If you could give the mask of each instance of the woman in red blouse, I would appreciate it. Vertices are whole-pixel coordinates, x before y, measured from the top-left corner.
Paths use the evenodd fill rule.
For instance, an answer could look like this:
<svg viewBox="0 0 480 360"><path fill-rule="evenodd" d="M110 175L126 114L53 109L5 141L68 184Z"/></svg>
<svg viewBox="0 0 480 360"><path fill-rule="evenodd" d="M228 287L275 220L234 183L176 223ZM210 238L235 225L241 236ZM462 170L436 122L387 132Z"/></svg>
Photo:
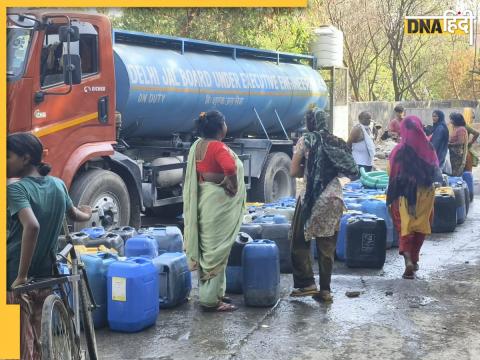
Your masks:
<svg viewBox="0 0 480 360"><path fill-rule="evenodd" d="M215 183L221 185L225 190L228 195L232 196L236 194L238 185L237 181L235 160L230 149L222 141L226 135L227 131L227 127L222 117L212 115L221 114L212 110L209 120L206 113L202 113L197 122L197 126L201 136L201 139L196 147L196 168L198 175L198 179L201 183L205 181Z"/></svg>
<svg viewBox="0 0 480 360"><path fill-rule="evenodd" d="M192 146L189 153L184 188L185 248L191 270L199 270L199 298L201 306L208 311L229 312L237 309L225 295L225 271L231 248L239 231L245 209L246 192L244 180L243 165L234 152L227 147L222 141L226 135L227 129L224 116L219 111L211 111L207 113L201 113L196 122L200 138Z"/></svg>

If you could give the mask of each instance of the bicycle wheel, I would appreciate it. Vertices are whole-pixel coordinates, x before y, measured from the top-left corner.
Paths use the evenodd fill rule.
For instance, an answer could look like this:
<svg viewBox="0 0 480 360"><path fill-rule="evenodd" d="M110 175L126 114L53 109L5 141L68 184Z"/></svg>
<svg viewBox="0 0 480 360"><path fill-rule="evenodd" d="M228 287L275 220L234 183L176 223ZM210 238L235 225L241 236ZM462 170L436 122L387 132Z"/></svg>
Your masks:
<svg viewBox="0 0 480 360"><path fill-rule="evenodd" d="M90 360L98 360L97 349L95 333L93 320L92 315L92 310L91 303L86 283L83 275L79 284L80 308L80 312L82 319L83 328L85 336Z"/></svg>
<svg viewBox="0 0 480 360"><path fill-rule="evenodd" d="M73 320L69 315L62 300L56 295L51 294L45 300L42 309L41 332L42 360L76 360L79 358L78 349L76 345L74 328L73 324Z"/></svg>

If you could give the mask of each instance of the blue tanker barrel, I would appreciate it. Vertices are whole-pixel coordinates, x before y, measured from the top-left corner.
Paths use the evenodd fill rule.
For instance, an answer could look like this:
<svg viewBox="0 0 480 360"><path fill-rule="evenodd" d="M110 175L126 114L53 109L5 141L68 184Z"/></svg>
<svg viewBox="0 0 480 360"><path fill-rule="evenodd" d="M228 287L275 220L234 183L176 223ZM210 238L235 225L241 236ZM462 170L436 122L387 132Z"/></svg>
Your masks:
<svg viewBox="0 0 480 360"><path fill-rule="evenodd" d="M269 133L281 133L282 129L275 114L276 110L286 129L296 129L300 127L305 112L313 102L323 109L327 103L327 88L319 73L309 66L300 64L241 58L234 59L232 54L213 54L209 52L197 52L187 51L183 54L179 51L155 47L155 40L163 37L143 36L121 32L115 32L114 57L117 95L116 99L117 109L122 115L122 137L170 137L172 133L192 132L194 126L193 120L202 111L216 109L224 113L231 134L243 132L262 133L254 109L254 106ZM124 43L129 37L138 40L136 44Z"/></svg>

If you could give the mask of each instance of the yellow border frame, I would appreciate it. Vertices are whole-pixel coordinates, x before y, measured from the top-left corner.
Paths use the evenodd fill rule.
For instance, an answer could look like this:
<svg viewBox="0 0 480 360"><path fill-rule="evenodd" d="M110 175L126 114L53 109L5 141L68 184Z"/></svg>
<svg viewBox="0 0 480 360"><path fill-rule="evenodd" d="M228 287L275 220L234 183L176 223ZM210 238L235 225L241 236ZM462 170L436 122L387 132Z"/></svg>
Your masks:
<svg viewBox="0 0 480 360"><path fill-rule="evenodd" d="M6 306L6 293L5 289L6 277L6 150L6 75L6 45L0 47L0 92L1 104L0 113L3 119L0 131L0 141L2 145L0 149L0 204L2 204L0 212L0 228L5 230L0 231L0 351L0 359L19 359L20 341L19 307L14 305ZM158 7L289 7L307 7L307 0L161 0L106 0L102 1L82 0L70 0L68 7L121 7ZM8 7L61 7L65 5L53 0L7 0L0 5L0 19L2 23L0 31L0 43L6 44L6 12Z"/></svg>

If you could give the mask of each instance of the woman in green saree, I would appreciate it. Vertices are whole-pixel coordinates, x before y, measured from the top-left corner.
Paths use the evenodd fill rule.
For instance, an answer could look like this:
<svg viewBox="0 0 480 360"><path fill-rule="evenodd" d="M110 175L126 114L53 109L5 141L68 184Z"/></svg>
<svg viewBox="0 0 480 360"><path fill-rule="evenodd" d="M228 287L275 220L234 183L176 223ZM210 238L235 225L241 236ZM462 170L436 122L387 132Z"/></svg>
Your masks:
<svg viewBox="0 0 480 360"><path fill-rule="evenodd" d="M184 188L184 214L185 226L184 231L185 247L190 269L199 271L199 295L200 303L204 310L211 311L233 311L237 309L225 295L225 271L231 248L239 231L245 209L246 193L244 179L243 164L236 154L222 142L227 132L224 115L217 111L211 111L207 113L201 113L196 122L198 131L201 137L192 145L189 153Z"/></svg>

